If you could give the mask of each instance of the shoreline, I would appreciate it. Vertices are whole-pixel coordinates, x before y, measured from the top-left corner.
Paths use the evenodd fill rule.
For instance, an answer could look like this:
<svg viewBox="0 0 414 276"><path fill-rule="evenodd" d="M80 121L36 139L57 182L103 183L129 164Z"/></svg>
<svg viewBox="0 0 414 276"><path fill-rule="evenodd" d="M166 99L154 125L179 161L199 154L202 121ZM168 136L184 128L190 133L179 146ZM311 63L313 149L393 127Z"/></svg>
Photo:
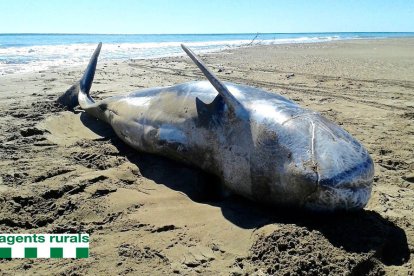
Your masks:
<svg viewBox="0 0 414 276"><path fill-rule="evenodd" d="M66 64L66 60L56 60L54 61L46 59L33 64L18 64L12 63L9 65L3 65L4 69L0 67L0 78L4 76L9 76L17 74L32 73L39 71L49 71L57 67L65 69L75 68L79 66L87 65L89 52L92 52L95 46L95 42L90 44L46 45L39 45L27 46L29 52L37 52L33 48L52 47L58 47L62 48L62 55L67 54L65 48L75 46L82 49L80 53L78 48L73 54L82 55L83 62L76 61L76 64ZM414 37L392 37L388 38L342 38L325 41L291 42L286 43L282 42L277 43L253 42L256 38L239 45L232 45L237 41L227 41L231 44L224 44L217 48L208 49L208 44L206 44L207 49L198 50L199 54L211 54L229 51L235 51L242 49L256 47L277 47L281 45L291 46L298 45L315 45L322 48L324 44L339 43L343 43L357 41L389 41L396 40L398 41L405 40L409 41L414 39ZM106 63L128 62L126 61L140 60L159 59L175 57L180 57L185 55L179 46L180 42L174 42L177 46L171 46L175 52L160 54L153 54L148 57L139 57L141 53L137 52L137 57L110 58L110 54L119 52L119 46L125 44L122 42L109 44L104 42L103 54L101 52L101 59L106 59ZM19 67L35 66L36 68L26 72ZM137 44L138 49L147 43ZM198 42L189 42L189 44L197 45ZM64 58L70 60L76 56ZM110 46L110 49L105 49L105 45ZM145 49L145 47L141 50L145 51L152 48ZM217 41L212 41L208 43L217 43ZM163 45L164 42L160 42L158 45ZM152 45L157 45L156 43L149 43ZM6 51L2 54L5 55ZM2 50L8 50L6 48ZM46 51L44 49L40 51ZM18 50L20 53L22 50Z"/></svg>
<svg viewBox="0 0 414 276"><path fill-rule="evenodd" d="M405 275L414 272L414 208L411 203L414 196L413 122L414 90L414 39L352 40L315 44L285 44L232 49L201 56L206 64L221 80L246 84L283 95L305 107L321 113L355 136L368 149L375 163L375 177L372 196L366 209L360 213L325 216L291 213L286 210L270 209L239 198L217 199L204 199L195 186L206 179L204 174L192 168L158 157L133 151L120 142L109 127L80 112L73 113L63 110L54 104L56 98L81 77L84 67L57 69L16 76L1 76L0 107L6 114L0 118L0 198L0 230L4 233L56 233L86 231L91 236L90 257L82 262L66 259L34 261L27 265L27 260L0 261L0 270L12 274L26 273L57 274L125 274L129 273L150 274L232 274L270 273L277 263L279 273L294 273L314 268L315 273L347 274L351 273ZM97 100L142 88L171 85L204 78L188 57L179 57L117 62L99 62L91 94ZM279 248L278 244L287 244L287 249Z"/></svg>

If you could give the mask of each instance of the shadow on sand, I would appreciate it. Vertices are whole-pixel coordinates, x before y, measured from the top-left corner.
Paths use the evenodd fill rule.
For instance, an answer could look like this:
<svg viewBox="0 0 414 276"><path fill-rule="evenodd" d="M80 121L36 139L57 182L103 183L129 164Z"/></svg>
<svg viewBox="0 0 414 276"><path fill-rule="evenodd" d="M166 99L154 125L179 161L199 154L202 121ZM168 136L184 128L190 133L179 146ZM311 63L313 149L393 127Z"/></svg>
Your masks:
<svg viewBox="0 0 414 276"><path fill-rule="evenodd" d="M409 260L410 254L405 231L376 212L364 210L358 212L327 214L304 212L296 210L288 210L272 206L263 206L236 196L221 198L215 193L219 184L216 178L199 170L165 158L149 154L134 151L119 139L109 125L96 120L86 114L81 114L81 120L86 127L111 141L117 148L120 154L139 167L141 174L145 177L174 190L182 192L195 201L220 207L224 217L237 226L248 229L259 228L269 224L292 224L321 232L334 247L340 247L349 252L358 253L367 253L372 252L376 258L386 265L401 265Z"/></svg>

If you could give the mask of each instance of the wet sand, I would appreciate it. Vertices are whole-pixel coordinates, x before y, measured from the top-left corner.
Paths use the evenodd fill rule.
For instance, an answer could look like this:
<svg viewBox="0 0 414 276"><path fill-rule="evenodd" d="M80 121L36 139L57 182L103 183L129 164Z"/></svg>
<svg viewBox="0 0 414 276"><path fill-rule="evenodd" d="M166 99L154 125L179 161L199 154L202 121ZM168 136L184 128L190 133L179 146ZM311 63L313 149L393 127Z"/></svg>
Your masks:
<svg viewBox="0 0 414 276"><path fill-rule="evenodd" d="M0 169L0 232L5 233L44 233L87 232L91 235L90 258L81 260L62 259L0 260L0 274L11 275L25 274L98 275L116 274L145 275L175 274L238 275L251 274L302 275L362 275L409 275L414 273L414 50L414 39L389 39L385 40L360 40L315 44L301 44L251 47L206 55L202 58L222 80L254 86L283 95L310 109L320 112L346 129L366 146L374 160L376 173L371 200L365 210L359 213L327 215L294 213L287 210L265 207L234 196L222 199L207 195L208 186L214 179L197 170L163 158L134 151L120 141L109 127L78 110L74 113L65 110L55 104L56 98L80 77L84 68L57 69L29 74L0 77ZM182 57L109 63L99 63L91 95L98 99L146 87L170 85L203 78L188 57Z"/></svg>

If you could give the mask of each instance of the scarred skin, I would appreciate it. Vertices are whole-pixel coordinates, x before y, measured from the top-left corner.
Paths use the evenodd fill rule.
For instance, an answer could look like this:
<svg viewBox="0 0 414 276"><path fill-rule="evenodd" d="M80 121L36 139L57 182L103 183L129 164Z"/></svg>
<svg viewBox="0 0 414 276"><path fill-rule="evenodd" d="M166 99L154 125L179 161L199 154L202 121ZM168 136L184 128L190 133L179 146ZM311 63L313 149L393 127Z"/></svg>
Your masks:
<svg viewBox="0 0 414 276"><path fill-rule="evenodd" d="M92 58L78 89L72 88L72 99L76 95L80 106L88 113L110 124L118 136L126 143L137 150L160 155L196 166L219 177L225 187L237 194L262 203L328 211L339 210L355 210L363 208L367 203L370 196L374 172L373 163L366 149L354 138L344 130L318 113L303 108L282 96L252 87L230 83L220 83L208 70L206 74L210 81L190 82L167 87L145 89L122 96L112 97L96 103L89 97L89 89L92 81L100 46ZM196 63L203 70L207 70L202 65ZM71 98L67 91L66 98ZM190 57L195 58L190 51Z"/></svg>

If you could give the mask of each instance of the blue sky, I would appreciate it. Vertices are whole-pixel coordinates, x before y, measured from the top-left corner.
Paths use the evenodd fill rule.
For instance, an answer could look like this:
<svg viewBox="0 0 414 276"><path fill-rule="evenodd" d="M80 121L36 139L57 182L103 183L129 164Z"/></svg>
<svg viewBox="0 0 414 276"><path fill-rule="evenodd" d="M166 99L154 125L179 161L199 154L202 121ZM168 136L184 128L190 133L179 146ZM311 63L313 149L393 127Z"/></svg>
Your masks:
<svg viewBox="0 0 414 276"><path fill-rule="evenodd" d="M378 32L393 31L414 31L414 1L408 0L316 0L312 1L302 0L201 0L68 0L0 0L0 33L153 33L214 33L277 32L287 33L296 32L335 32L358 31Z"/></svg>

